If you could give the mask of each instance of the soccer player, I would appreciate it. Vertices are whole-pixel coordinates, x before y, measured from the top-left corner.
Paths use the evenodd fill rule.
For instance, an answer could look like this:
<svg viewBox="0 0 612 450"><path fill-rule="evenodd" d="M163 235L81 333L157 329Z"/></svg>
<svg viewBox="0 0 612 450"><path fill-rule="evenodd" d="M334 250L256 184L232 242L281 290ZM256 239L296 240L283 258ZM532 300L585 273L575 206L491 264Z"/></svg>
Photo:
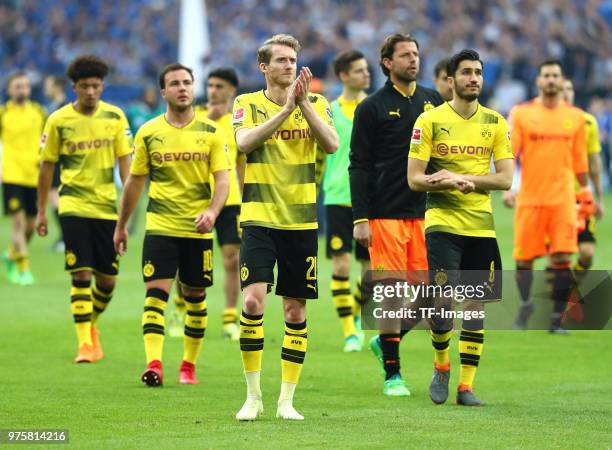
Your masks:
<svg viewBox="0 0 612 450"><path fill-rule="evenodd" d="M66 86L66 79L60 75L48 75L44 80L43 88L45 97L49 100L46 106L48 112L52 113L66 104L66 96L65 92ZM53 174L52 187L49 195L49 199L59 231L59 235L57 240L52 247L53 251L61 252L65 252L65 247L61 233L61 226L59 220L59 195L58 191L60 184L60 168L57 164Z"/></svg>
<svg viewBox="0 0 612 450"><path fill-rule="evenodd" d="M407 153L414 123L421 113L444 102L436 91L418 85L416 81L420 64L419 44L412 35L394 34L386 38L380 50L380 66L388 80L383 87L362 101L356 110L352 132L349 174L355 240L369 249L372 270L398 271L403 270L427 270L427 262L424 233L425 194L411 191L406 185ZM370 347L384 368L385 378L383 393L392 396L409 396L410 392L400 372L399 343L407 329L401 330L383 330L370 341Z"/></svg>
<svg viewBox="0 0 612 450"><path fill-rule="evenodd" d="M229 164L225 150L224 134L217 125L203 117L196 117L193 107L194 94L192 70L175 62L165 67L159 75L160 92L167 104L166 112L144 124L137 132L135 140L135 156L121 199L120 213L113 239L116 251L122 255L127 249L127 222L139 199L148 177L150 183L142 261L142 270L146 291L142 323L147 367L141 376L142 382L151 387L161 386L163 382L162 354L164 339L164 313L172 284L177 274L186 305L183 358L179 371L179 383L184 384L199 384L195 374L195 367L202 345L207 324L206 288L213 284L212 229L227 197L229 179L228 172ZM215 191L211 196L210 174L215 178Z"/></svg>
<svg viewBox="0 0 612 450"><path fill-rule="evenodd" d="M118 272L119 258L114 249L112 239L117 216L114 168L118 160L121 181L126 181L129 169L131 150L131 134L127 120L122 110L115 106L100 100L109 66L96 56L87 55L78 57L70 63L67 72L77 99L51 114L47 121L41 141L41 165L38 183L38 212L36 224L38 234L45 237L48 232L46 205L56 163L60 165L59 214L65 245L65 269L71 275L71 307L77 334L79 349L75 362L93 362L103 357L96 324L99 317L106 309L112 297ZM92 273L95 280L92 287Z"/></svg>
<svg viewBox="0 0 612 450"><path fill-rule="evenodd" d="M343 84L342 95L331 104L335 127L340 139L340 145L337 152L327 156L326 167L323 181L324 201L326 209L326 246L327 258L332 257L332 275L331 288L333 301L340 320L344 335L344 352L361 351L363 344L363 335L360 324L361 277L359 278L353 295L351 295L349 278L351 263L351 253L353 246L350 184L348 172L351 135L355 110L359 104L367 95L365 91L370 85L370 75L367 62L363 54L357 50L348 50L337 55L333 62L334 72ZM355 242L355 258L360 262L362 275L369 267L369 256L367 248Z"/></svg>
<svg viewBox="0 0 612 450"><path fill-rule="evenodd" d="M290 420L304 420L293 406L293 397L300 375L307 347L306 299L317 299L317 233L315 171L316 144L329 154L338 148L338 139L327 100L319 94L308 94L313 74L304 66L296 78L299 43L293 36L281 34L269 38L258 50L258 63L267 83L264 90L238 96L234 102L233 123L238 150L247 154L247 162L240 220L243 233L240 254L240 271L243 294L243 309L240 319L240 347L247 387L247 399L235 418L239 420L255 420L263 411L260 383L264 340L263 317L266 295L274 283L274 265L278 267L276 294L282 297L285 325L285 331L281 352L282 385L278 402L277 417Z"/></svg>
<svg viewBox="0 0 612 450"><path fill-rule="evenodd" d="M578 236L578 256L573 268L575 277L579 280L584 277L585 273L592 265L595 249L596 241L595 237L596 229L596 221L602 218L604 212L602 184L601 181L601 171L602 165L600 156L601 150L601 144L599 140L599 136L597 119L591 114L587 112L583 112L586 126L586 138L589 178L594 188L596 200L594 204L595 209L594 215L590 215L579 217ZM568 103L573 105L575 93L572 80L565 78L562 84L562 97Z"/></svg>
<svg viewBox="0 0 612 450"><path fill-rule="evenodd" d="M12 224L10 248L2 255L7 267L8 280L12 283L22 285L30 285L34 283L34 278L30 270L27 246L34 232L36 213L36 188L39 162L38 149L46 115L43 107L30 99L31 87L26 73L18 72L9 76L6 84L9 101L0 107L0 139L2 143L2 184L5 215L10 216Z"/></svg>
<svg viewBox="0 0 612 450"><path fill-rule="evenodd" d="M587 155L584 113L563 101L560 95L563 78L561 63L556 60L547 60L539 65L537 81L539 97L529 102L515 106L511 112L512 145L513 151L521 166L519 191L516 200L514 248L513 256L517 263L517 282L522 302L514 327L524 330L534 307L530 294L533 277L532 271L534 259L549 254L551 263L553 312L551 317L550 332L564 333L561 321L568 297L572 289L571 256L577 249L577 226L576 199L584 209L592 203L592 194L587 184ZM574 193L574 173L580 186L578 194Z"/></svg>
<svg viewBox="0 0 612 450"><path fill-rule="evenodd" d="M452 100L453 96L453 90L448 80L447 67L450 61L450 58L444 58L436 63L434 69L434 73L433 82L436 89L443 99L444 101L448 101Z"/></svg>
<svg viewBox="0 0 612 450"><path fill-rule="evenodd" d="M453 99L443 105L422 114L414 125L408 164L408 182L412 190L427 191L427 208L425 216L425 231L429 269L453 274L460 270L480 270L493 273L501 269L501 259L495 233L490 196L491 190L506 190L511 186L513 175L513 156L509 139L508 125L502 115L479 104L478 97L483 87L483 64L478 53L473 50L462 50L451 58L448 65L449 82L453 90ZM484 342L484 319L463 319L459 345L461 363L457 403L466 406L477 406L485 404L474 396L472 387ZM432 342L435 349L433 378L430 387L430 398L438 405L447 401L450 375L449 344L452 333L452 320L433 318L432 323ZM464 308L469 311L483 310L483 305L465 303ZM495 166L495 173L490 172L491 158Z"/></svg>
<svg viewBox="0 0 612 450"><path fill-rule="evenodd" d="M218 68L209 73L206 85L208 103L204 106L195 106L196 117L204 117L214 121L224 134L230 162L229 181L229 194L225 205L215 223L218 244L222 253L225 276L224 280L225 308L223 314L223 323L222 336L233 341L238 341L239 337L238 318L236 306L239 292L239 259L240 235L239 220L242 185L244 181L244 170L246 159L244 154L238 152L233 134L231 107L239 84L238 76L233 68ZM175 299L176 311L184 310L184 303L178 295ZM214 189L214 177L211 176L211 189Z"/></svg>

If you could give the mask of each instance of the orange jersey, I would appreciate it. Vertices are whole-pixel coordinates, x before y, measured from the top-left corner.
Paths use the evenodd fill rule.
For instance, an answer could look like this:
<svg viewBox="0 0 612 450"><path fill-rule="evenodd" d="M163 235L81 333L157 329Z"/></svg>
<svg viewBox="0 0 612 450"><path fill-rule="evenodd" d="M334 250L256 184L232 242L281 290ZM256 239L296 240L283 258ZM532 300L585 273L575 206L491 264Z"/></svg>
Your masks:
<svg viewBox="0 0 612 450"><path fill-rule="evenodd" d="M514 107L510 114L512 147L515 157L519 159L521 170L521 183L517 199L518 205L541 206L546 205L573 204L575 200L574 193L574 174L588 172L586 143L585 121L583 111L565 103L551 109L534 100Z"/></svg>

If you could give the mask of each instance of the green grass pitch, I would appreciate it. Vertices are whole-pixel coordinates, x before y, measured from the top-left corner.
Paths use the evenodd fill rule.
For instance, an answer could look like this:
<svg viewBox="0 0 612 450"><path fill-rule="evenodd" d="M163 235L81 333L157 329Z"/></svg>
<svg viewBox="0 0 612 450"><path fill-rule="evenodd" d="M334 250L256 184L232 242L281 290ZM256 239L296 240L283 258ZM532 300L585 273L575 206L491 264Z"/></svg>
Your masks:
<svg viewBox="0 0 612 450"><path fill-rule="evenodd" d="M430 341L423 330L408 334L402 345L403 376L413 388L411 398L384 398L377 365L368 350L358 354L343 354L341 331L329 294L330 262L321 257L319 265L321 299L309 303L309 349L294 404L307 419L301 423L285 423L274 418L280 380L281 311L278 297L269 296L265 324L266 341L262 382L266 413L255 423L237 423L233 417L243 402L245 392L238 344L220 340L220 317L223 305L219 251L215 255L216 285L208 292L209 326L198 367L199 386L179 386L178 367L182 353L182 340L167 337L164 351L165 387L156 389L146 388L138 380L145 363L140 322L144 293L140 270L141 234L131 238L129 252L122 262L115 298L100 322L105 359L92 365L74 365L76 342L69 306L69 278L63 271L63 255L48 251L52 239L35 238L31 246L32 268L38 283L32 287L9 286L4 275L0 281L0 429L68 428L72 447L93 448L392 448L424 447L429 448L609 448L612 444L612 379L610 375L612 332L575 332L570 336L552 336L540 331L523 332L489 331L475 385L476 391L488 404L483 408L472 409L455 406L453 395L444 406L434 406L427 396L433 358ZM609 269L612 258L612 197L607 197L607 217L600 224L596 269ZM506 269L511 267L512 213L502 207L497 195L494 202L499 241ZM456 335L450 348L453 366L451 388L456 387L459 367ZM0 248L6 248L11 226L5 217L0 222Z"/></svg>

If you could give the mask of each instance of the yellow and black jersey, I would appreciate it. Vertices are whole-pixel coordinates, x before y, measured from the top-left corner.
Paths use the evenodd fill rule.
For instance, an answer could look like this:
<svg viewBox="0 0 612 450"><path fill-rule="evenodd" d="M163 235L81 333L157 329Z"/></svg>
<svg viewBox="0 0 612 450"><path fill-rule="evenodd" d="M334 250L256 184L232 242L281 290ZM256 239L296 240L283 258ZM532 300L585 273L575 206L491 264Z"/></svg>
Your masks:
<svg viewBox="0 0 612 450"><path fill-rule="evenodd" d="M507 121L498 113L480 105L470 118L464 119L447 102L424 113L416 121L412 136L409 157L428 162L427 173L434 173L444 169L460 174L485 175L490 173L492 157L494 161L513 158ZM425 232L441 231L465 236L488 237L495 237L493 217L489 192L478 190L467 195L455 190L428 192L425 219Z"/></svg>
<svg viewBox="0 0 612 450"><path fill-rule="evenodd" d="M226 206L240 205L241 199L240 187L236 167L238 162L245 159L245 155L239 152L235 141L232 123L232 114L228 113L222 117L213 121L222 130L224 141L227 146L230 169L229 173L230 177L230 184L228 198L226 202ZM208 109L204 106L195 106L196 118L201 118L208 119ZM212 191L214 192L214 178L211 173L210 183Z"/></svg>
<svg viewBox="0 0 612 450"><path fill-rule="evenodd" d="M133 175L150 175L149 198L146 217L146 233L178 237L195 238L212 238L212 234L200 234L195 231L195 218L208 208L212 199L210 179L212 173L222 170L228 170L230 166L225 147L223 132L214 122L204 118L194 118L188 125L179 129L169 124L163 114L144 124L137 132L135 140L135 156L130 170Z"/></svg>
<svg viewBox="0 0 612 450"><path fill-rule="evenodd" d="M589 155L599 153L601 152L601 144L599 138L599 132L597 120L592 114L585 112L584 115L586 125L587 143L587 154Z"/></svg>
<svg viewBox="0 0 612 450"><path fill-rule="evenodd" d="M72 103L68 104L51 114L47 121L41 141L41 160L60 164L59 214L100 219L117 220L116 191L114 176L114 169L117 159L130 154L132 150L132 138L129 125L125 115L121 109L113 105L100 101L97 109L93 115L83 115L75 109Z"/></svg>
<svg viewBox="0 0 612 450"><path fill-rule="evenodd" d="M316 154L317 144L309 126L298 106L264 144L247 155L247 162L241 212L241 226L252 225L280 229L301 230L317 228L316 205ZM253 128L268 120L283 108L265 96L264 90L239 96L235 100L232 119L235 132L241 128ZM318 94L309 94L308 98L314 108L326 124L333 126L332 114L326 99Z"/></svg>
<svg viewBox="0 0 612 450"><path fill-rule="evenodd" d="M46 117L45 109L38 103L31 101L27 101L21 104L10 101L0 107L0 139L2 143L2 179L4 183L14 184L29 187L36 187L38 179L39 156L38 149Z"/></svg>

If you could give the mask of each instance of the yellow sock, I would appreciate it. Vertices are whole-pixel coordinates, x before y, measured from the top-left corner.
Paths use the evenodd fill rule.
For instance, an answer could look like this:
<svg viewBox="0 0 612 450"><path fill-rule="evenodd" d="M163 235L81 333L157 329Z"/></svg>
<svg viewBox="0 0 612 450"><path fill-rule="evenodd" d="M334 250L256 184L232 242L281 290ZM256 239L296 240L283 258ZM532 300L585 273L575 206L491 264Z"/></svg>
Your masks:
<svg viewBox="0 0 612 450"><path fill-rule="evenodd" d="M240 347L242 360L243 364L244 372L254 372L261 371L264 341L263 315L248 315L243 311L240 318Z"/></svg>
<svg viewBox="0 0 612 450"><path fill-rule="evenodd" d="M186 308L185 301L183 296L179 294L176 294L174 298L175 311L179 312L179 313L183 314L186 312Z"/></svg>
<svg viewBox="0 0 612 450"><path fill-rule="evenodd" d="M142 318L143 335L147 364L155 360L162 361L162 354L164 339L164 313L167 303L168 297L168 293L160 289L153 288L147 290L145 302L144 311Z"/></svg>
<svg viewBox="0 0 612 450"><path fill-rule="evenodd" d="M95 283L92 290L93 304L93 309L92 322L94 326L98 319L99 315L103 313L106 309L113 296L113 289L109 290L101 288Z"/></svg>
<svg viewBox="0 0 612 450"><path fill-rule="evenodd" d="M353 316L361 316L362 290L362 279L363 278L359 277L355 286L353 293L353 301L352 308Z"/></svg>
<svg viewBox="0 0 612 450"><path fill-rule="evenodd" d="M223 314L223 325L231 324L234 323L238 322L237 310L238 309L234 307L232 308L225 308Z"/></svg>
<svg viewBox="0 0 612 450"><path fill-rule="evenodd" d="M186 309L184 335L184 347L183 360L195 365L202 346L208 321L207 312L207 303L205 299L205 295L198 297L184 297Z"/></svg>
<svg viewBox="0 0 612 450"><path fill-rule="evenodd" d="M17 267L19 272L26 272L30 270L29 261L29 259L26 253L19 253L15 252L13 256L13 259Z"/></svg>
<svg viewBox="0 0 612 450"><path fill-rule="evenodd" d="M434 364L437 369L442 370L449 370L450 368L449 349L450 341L452 334L452 329L447 331L441 330L431 330L430 334L432 339L432 345L434 348Z"/></svg>
<svg viewBox="0 0 612 450"><path fill-rule="evenodd" d="M345 338L349 336L357 334L355 327L353 312L353 305L354 301L351 295L349 278L336 275L332 275L331 286L333 301L338 314Z"/></svg>
<svg viewBox="0 0 612 450"><path fill-rule="evenodd" d="M307 348L307 332L306 321L298 324L286 323L281 355L282 381L290 383L297 384L299 380Z"/></svg>
<svg viewBox="0 0 612 450"><path fill-rule="evenodd" d="M85 344L92 345L91 335L92 305L90 281L73 280L70 293L71 297L71 310L74 320L79 347Z"/></svg>
<svg viewBox="0 0 612 450"><path fill-rule="evenodd" d="M459 390L464 390L469 389L471 390L483 348L484 338L484 330L470 330L462 329L459 342L459 348L461 364L460 373L460 379Z"/></svg>

